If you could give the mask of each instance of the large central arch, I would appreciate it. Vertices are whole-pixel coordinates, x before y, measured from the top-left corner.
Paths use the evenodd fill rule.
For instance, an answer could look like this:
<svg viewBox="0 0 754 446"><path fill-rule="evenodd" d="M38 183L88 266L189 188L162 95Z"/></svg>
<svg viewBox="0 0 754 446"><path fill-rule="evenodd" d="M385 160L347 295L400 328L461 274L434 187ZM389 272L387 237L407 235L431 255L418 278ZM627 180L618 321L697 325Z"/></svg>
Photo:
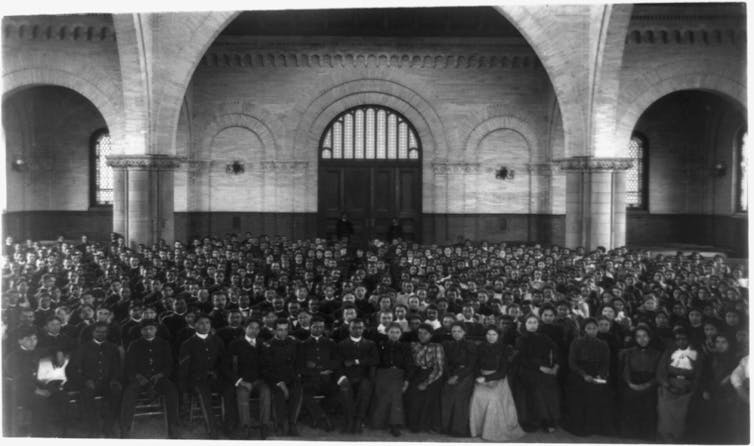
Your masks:
<svg viewBox="0 0 754 446"><path fill-rule="evenodd" d="M190 29L191 34L190 39L181 40L178 50L182 69L178 70L174 67L166 75L170 77L166 81L172 87L160 107L159 119L167 128L159 128L158 144L174 147L182 103L190 82L203 56L219 35L241 12L237 11L231 12L204 12L194 17L190 14L182 14L165 24L164 30L167 41L175 40L174 34L180 26L179 36L185 34L185 29ZM555 76L560 65L569 56L558 50L553 51L550 45L542 45L545 36L542 32L543 27L526 7L502 6L496 8L498 12L511 22L527 41L536 55L544 66L555 91L563 116L583 117L583 110L574 111L570 101L565 98L571 86L570 79L567 75ZM564 126L567 154L570 147L578 146L583 138L583 132L571 129L576 125L564 119ZM534 39L539 35L543 36L539 39ZM170 140L160 140L164 137Z"/></svg>
<svg viewBox="0 0 754 446"><path fill-rule="evenodd" d="M302 113L302 119L296 132L292 153L304 154L310 166L315 166L309 171L316 173L318 166L318 155L316 150L321 136L330 122L343 111L352 107L364 104L372 104L386 107L401 113L413 124L423 145L423 159L446 158L449 150L441 119L429 102L412 90L396 82L379 79L365 80L361 79L342 83L325 92L310 103ZM422 208L426 212L436 208L432 179L432 167L425 162L422 167L424 182L422 189ZM316 195L318 191L318 183L316 175L308 175L307 187Z"/></svg>

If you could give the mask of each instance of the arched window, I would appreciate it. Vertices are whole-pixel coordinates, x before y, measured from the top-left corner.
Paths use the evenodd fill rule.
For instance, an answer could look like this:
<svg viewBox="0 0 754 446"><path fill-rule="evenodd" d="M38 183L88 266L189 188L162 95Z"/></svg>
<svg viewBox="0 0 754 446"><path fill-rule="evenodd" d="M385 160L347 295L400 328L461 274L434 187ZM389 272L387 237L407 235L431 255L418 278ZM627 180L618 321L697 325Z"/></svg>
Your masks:
<svg viewBox="0 0 754 446"><path fill-rule="evenodd" d="M419 160L421 153L420 141L415 130L408 120L398 113L385 107L374 105L365 105L352 108L338 115L330 124L325 131L320 142L320 157L324 160Z"/></svg>
<svg viewBox="0 0 754 446"><path fill-rule="evenodd" d="M100 129L93 134L91 140L91 168L90 172L91 184L91 202L93 206L108 206L113 204L113 175L112 168L106 164L106 158L112 153L111 138L107 129Z"/></svg>
<svg viewBox="0 0 754 446"><path fill-rule="evenodd" d="M738 193L737 206L737 211L742 212L748 212L748 176L747 163L748 165L747 131L743 128L738 134L736 140L738 163L737 188Z"/></svg>
<svg viewBox="0 0 754 446"><path fill-rule="evenodd" d="M632 167L626 171L626 206L631 209L647 209L647 163L648 159L647 154L647 138L643 135L639 133L634 133L631 138L628 149L628 155L633 161Z"/></svg>

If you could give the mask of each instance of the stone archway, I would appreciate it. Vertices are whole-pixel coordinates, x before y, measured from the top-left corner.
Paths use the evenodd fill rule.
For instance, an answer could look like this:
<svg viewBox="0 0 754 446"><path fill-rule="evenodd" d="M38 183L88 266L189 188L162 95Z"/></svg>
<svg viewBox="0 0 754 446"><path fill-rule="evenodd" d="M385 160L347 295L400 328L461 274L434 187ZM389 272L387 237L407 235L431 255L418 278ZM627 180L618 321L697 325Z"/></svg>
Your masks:
<svg viewBox="0 0 754 446"><path fill-rule="evenodd" d="M746 109L746 87L738 80L707 72L685 73L663 78L655 82L646 81L641 89L636 89L637 93L624 103L628 104L624 113L618 117L616 140L626 147L633 131L642 114L654 103L663 97L674 92L684 90L698 90L714 92L730 98ZM658 73L661 77L663 73Z"/></svg>
<svg viewBox="0 0 754 446"><path fill-rule="evenodd" d="M79 93L93 104L104 118L113 141L119 141L123 135L122 128L122 121L120 117L120 107L110 99L114 94L112 90L108 88L106 81L99 85L62 70L34 68L27 68L3 74L4 98L9 97L16 92L28 88L46 85L64 87Z"/></svg>

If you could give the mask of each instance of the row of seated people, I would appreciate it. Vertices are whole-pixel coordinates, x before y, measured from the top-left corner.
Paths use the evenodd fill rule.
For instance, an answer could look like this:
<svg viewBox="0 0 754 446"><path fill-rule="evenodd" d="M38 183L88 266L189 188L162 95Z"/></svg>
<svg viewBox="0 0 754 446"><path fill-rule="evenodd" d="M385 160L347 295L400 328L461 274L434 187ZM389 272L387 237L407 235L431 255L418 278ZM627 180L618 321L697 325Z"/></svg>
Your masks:
<svg viewBox="0 0 754 446"><path fill-rule="evenodd" d="M296 436L299 415L303 407L317 427L333 430L332 417L316 399L319 395L340 408L344 432L361 432L366 421L371 428L387 428L396 437L404 424L413 431L441 432L457 436L476 436L495 441L515 440L533 428L553 432L559 422L577 435L618 433L647 440L680 441L689 413L699 412L714 421L718 440L736 441L745 438L748 429L742 414L747 413L746 368L731 360L727 336L716 336L716 350L706 357L689 343L688 331L679 326L674 331L674 341L663 351L651 347L652 329L642 324L634 333L634 346L622 351L618 375L613 377L610 347L597 336L601 325L591 318L584 321L582 335L573 340L566 359L554 341L542 331L539 317L529 314L515 336L488 325L480 342L467 339L467 324L452 322L447 338L437 343L439 330L424 322L416 329L416 341L407 340L402 325L389 321L385 331L371 340L364 337L365 323L359 319L348 320L348 338L336 342L328 335L324 318L314 317L309 327L309 335L302 341L290 335L288 319L277 319L272 338L260 339L263 323L253 318L244 323L243 334L226 344L213 330L210 317L200 313L193 325L194 333L181 343L176 364L170 343L158 335L159 321L145 318L138 326L141 338L131 342L125 354L108 339L109 323L102 321L93 324L92 337L69 355L58 349L38 346L34 328L22 327L17 347L4 361L5 376L11 380L12 407L21 406L32 410L32 435L46 435L55 423L64 423L66 390L79 389L82 408L92 435L114 436L116 423L122 437L129 437L137 397L141 392L164 397L170 437L179 436L179 395L192 395L198 400L210 437L216 437L220 428L229 436L238 426L241 437L252 437L250 404L257 398L259 417L259 435L263 440L271 433ZM212 410L212 393L222 396L224 420L217 420ZM100 414L95 406L97 398L106 406ZM681 406L678 397L688 397Z"/></svg>

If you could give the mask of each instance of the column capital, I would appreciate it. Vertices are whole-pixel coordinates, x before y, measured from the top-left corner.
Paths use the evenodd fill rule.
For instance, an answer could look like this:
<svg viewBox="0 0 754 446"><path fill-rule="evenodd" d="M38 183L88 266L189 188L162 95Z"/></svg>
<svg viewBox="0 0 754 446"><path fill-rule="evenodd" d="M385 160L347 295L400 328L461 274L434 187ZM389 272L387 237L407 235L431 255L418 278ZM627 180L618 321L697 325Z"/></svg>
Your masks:
<svg viewBox="0 0 754 446"><path fill-rule="evenodd" d="M479 173L482 164L477 163L456 162L436 162L432 164L433 172L438 175L467 174Z"/></svg>
<svg viewBox="0 0 754 446"><path fill-rule="evenodd" d="M167 155L156 155L111 155L107 157L107 164L114 168L148 169L161 170L168 170L177 169L184 160L184 158Z"/></svg>
<svg viewBox="0 0 754 446"><path fill-rule="evenodd" d="M559 166L561 170L568 171L607 171L626 170L631 168L634 161L630 158L597 158L589 156L578 156L574 157L556 160L554 162Z"/></svg>
<svg viewBox="0 0 754 446"><path fill-rule="evenodd" d="M548 175L552 174L556 172L559 166L557 162L542 162L536 163L528 163L527 167L530 173L534 175Z"/></svg>

